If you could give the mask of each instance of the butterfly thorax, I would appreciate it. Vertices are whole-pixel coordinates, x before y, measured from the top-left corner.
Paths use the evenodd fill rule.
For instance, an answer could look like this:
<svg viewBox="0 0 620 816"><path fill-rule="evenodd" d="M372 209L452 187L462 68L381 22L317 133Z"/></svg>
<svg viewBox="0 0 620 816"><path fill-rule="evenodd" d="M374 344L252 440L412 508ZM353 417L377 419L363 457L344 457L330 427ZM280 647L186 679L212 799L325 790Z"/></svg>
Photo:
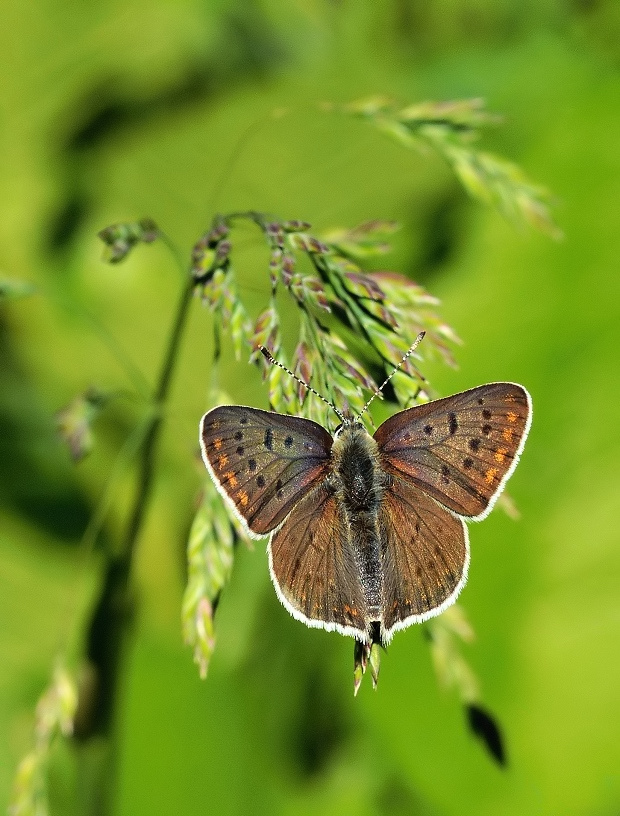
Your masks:
<svg viewBox="0 0 620 816"><path fill-rule="evenodd" d="M338 483L347 512L353 514L365 511L375 512L381 497L381 488L378 449L374 440L360 423L352 423L343 426L335 439L332 451L333 466L339 477Z"/></svg>
<svg viewBox="0 0 620 816"><path fill-rule="evenodd" d="M380 549L377 519L383 491L383 473L379 465L378 445L359 422L345 423L337 434L332 449L333 481L347 517L350 534L349 542L355 557L370 619L379 619L382 593L380 559Z"/></svg>

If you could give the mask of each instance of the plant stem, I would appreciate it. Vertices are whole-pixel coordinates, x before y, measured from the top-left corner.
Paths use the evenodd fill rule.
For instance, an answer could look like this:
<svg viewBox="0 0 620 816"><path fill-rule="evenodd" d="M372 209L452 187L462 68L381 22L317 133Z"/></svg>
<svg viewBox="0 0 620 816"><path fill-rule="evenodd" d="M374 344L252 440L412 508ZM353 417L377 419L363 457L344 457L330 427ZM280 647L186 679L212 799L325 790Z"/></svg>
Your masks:
<svg viewBox="0 0 620 816"><path fill-rule="evenodd" d="M153 415L143 443L141 454L140 473L137 493L125 538L125 543L120 557L129 569L140 529L145 513L152 484L157 443L163 420L164 409L183 331L189 311L194 285L193 280L190 276L184 286L175 322L169 340L168 346L152 402Z"/></svg>
<svg viewBox="0 0 620 816"><path fill-rule="evenodd" d="M81 693L76 722L75 737L81 741L103 736L108 744L108 755L103 760L106 770L97 776L95 784L106 785L107 791L90 798L98 803L94 809L98 815L112 810L111 784L113 780L115 711L124 651L133 618L131 596L129 585L133 559L152 489L158 442L164 417L164 409L176 363L193 293L194 282L190 274L185 281L155 390L152 397L151 414L139 452L139 469L136 493L120 552L109 557L99 598L94 608L88 629L86 656L95 677L94 691L90 700Z"/></svg>

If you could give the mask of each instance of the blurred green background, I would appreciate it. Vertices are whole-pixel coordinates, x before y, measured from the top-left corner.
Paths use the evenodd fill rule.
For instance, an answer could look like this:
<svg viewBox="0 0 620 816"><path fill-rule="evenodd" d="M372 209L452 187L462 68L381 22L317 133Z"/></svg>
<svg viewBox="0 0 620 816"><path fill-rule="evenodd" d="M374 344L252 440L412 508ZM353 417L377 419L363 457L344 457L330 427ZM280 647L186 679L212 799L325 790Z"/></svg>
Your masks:
<svg viewBox="0 0 620 816"><path fill-rule="evenodd" d="M618 517L620 286L620 4L615 0L388 0L382 3L315 0L164 0L85 3L3 0L0 39L0 272L36 283L38 294L0 307L0 808L8 801L13 772L32 742L33 709L59 652L76 653L97 587L100 559L76 546L139 410L129 401L118 401L97 424L96 448L76 467L55 435L53 413L90 385L112 390L132 386L114 348L121 348L152 380L160 361L178 295L179 275L164 246L143 247L120 267L104 266L95 233L109 223L151 215L187 254L216 211L256 209L310 221L317 230L378 217L402 222L389 265L410 275L443 299L443 314L464 340L457 372L432 366L425 372L440 395L499 378L523 382L534 396L534 426L509 491L523 515L516 523L499 510L471 530L472 567L461 601L478 635L465 654L482 682L483 701L504 727L510 766L501 771L467 730L457 697L438 688L424 639L416 626L397 635L384 659L378 692L367 683L353 700L350 640L301 626L282 610L270 585L263 544L237 553L233 577L217 611L218 644L207 682L201 682L180 633L185 541L203 474L196 461L197 429L210 386L211 315L196 302L175 380L160 455L157 481L134 572L140 611L120 698L118 813L437 814L618 814L620 810L620 557ZM469 200L439 158L409 153L362 123L317 111L317 101L345 102L377 92L409 102L479 96L507 119L483 144L517 163L557 195L556 217L566 236L561 243L513 226ZM266 406L259 376L225 350L221 384L240 402ZM255 311L262 306L268 286L255 236L249 232L241 294ZM124 473L103 535L110 543L120 534L133 491L133 471ZM52 782L59 803L79 781L60 771Z"/></svg>

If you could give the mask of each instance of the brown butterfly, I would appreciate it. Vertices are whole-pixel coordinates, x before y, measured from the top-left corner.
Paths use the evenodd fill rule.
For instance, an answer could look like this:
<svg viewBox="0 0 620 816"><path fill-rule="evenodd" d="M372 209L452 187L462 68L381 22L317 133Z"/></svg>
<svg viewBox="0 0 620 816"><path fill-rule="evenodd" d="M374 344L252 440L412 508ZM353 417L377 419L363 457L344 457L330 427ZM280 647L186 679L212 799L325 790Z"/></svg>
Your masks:
<svg viewBox="0 0 620 816"><path fill-rule="evenodd" d="M333 436L312 420L241 406L218 406L203 416L200 428L202 453L208 471L228 504L252 537L270 536L268 548L270 572L278 597L291 614L308 625L353 636L360 641L389 643L395 631L437 615L454 602L466 581L470 556L466 520L481 520L489 512L519 460L531 422L531 398L521 385L500 382L489 384L402 411L387 419L371 437L358 418L343 417Z"/></svg>

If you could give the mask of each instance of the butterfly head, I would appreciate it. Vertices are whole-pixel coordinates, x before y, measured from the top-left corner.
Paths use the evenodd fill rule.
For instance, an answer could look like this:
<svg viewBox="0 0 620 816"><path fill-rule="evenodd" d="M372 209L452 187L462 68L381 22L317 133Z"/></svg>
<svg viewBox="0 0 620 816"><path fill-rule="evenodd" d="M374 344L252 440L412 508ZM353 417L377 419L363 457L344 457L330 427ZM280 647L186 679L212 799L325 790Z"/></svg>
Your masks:
<svg viewBox="0 0 620 816"><path fill-rule="evenodd" d="M355 417L351 414L349 412L342 414L340 424L334 429L334 439L338 439L342 435L352 431L361 430L365 430L365 428L359 417Z"/></svg>

